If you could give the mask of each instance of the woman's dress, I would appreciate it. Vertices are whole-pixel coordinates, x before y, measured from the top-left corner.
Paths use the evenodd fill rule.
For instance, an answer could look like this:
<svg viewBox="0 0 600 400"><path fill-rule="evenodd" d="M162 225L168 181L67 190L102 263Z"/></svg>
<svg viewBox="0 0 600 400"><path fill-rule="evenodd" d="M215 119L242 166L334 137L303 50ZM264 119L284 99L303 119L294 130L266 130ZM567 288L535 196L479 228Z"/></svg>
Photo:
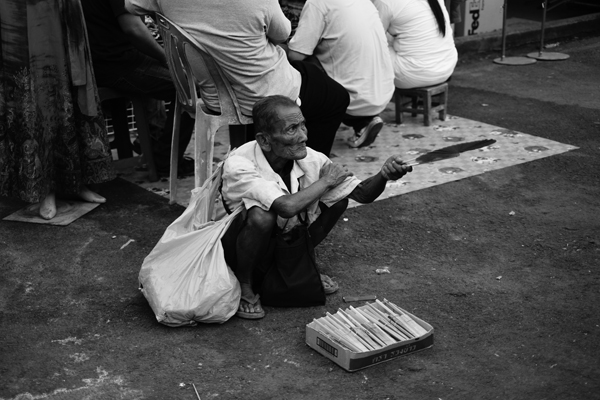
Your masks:
<svg viewBox="0 0 600 400"><path fill-rule="evenodd" d="M77 194L84 185L106 182L114 178L111 152L93 74L84 21L79 0L1 0L0 8L0 196L16 196L27 202L40 202L52 190L66 195Z"/></svg>

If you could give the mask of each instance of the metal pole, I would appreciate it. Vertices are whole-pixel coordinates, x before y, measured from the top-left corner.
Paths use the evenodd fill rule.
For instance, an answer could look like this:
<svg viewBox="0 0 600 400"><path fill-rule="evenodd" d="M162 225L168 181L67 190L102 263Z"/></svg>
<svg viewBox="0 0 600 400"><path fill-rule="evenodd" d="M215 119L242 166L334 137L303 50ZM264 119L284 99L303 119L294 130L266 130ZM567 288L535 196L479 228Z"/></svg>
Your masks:
<svg viewBox="0 0 600 400"><path fill-rule="evenodd" d="M507 6L508 0L504 0L503 9L502 48L502 52L501 57L493 60L494 63L504 65L525 65L532 64L537 61L531 58L523 57L505 57L506 39L506 32L507 10Z"/></svg>
<svg viewBox="0 0 600 400"><path fill-rule="evenodd" d="M534 52L528 54L527 56L534 59L550 61L555 60L564 60L570 57L569 55L561 53L544 53L543 50L544 46L545 26L547 7L548 0L544 0L544 3L542 4L543 12L541 30L541 34L540 49L538 53Z"/></svg>
<svg viewBox="0 0 600 400"><path fill-rule="evenodd" d="M508 0L505 0L503 6L503 14L502 35L502 48L501 59L504 60L505 56L506 36L506 30L507 10L507 4Z"/></svg>
<svg viewBox="0 0 600 400"><path fill-rule="evenodd" d="M543 13L541 29L541 37L539 54L541 57L543 50L544 43L545 25L547 9L547 1L549 0L545 0L543 4L542 5L543 9Z"/></svg>

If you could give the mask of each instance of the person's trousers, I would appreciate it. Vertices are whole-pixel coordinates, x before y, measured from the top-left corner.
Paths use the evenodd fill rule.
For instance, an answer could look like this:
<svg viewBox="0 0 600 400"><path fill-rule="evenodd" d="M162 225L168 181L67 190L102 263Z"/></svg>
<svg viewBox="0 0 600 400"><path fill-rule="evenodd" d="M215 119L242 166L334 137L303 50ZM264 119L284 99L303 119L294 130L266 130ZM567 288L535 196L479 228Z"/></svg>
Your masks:
<svg viewBox="0 0 600 400"><path fill-rule="evenodd" d="M170 105L162 134L154 138L153 149L157 166L162 167L169 165L176 94L176 90L171 78L168 68L152 58L140 54L132 65L116 65L112 63L94 63L94 70L98 87L110 87L120 92L146 96L157 100L170 101ZM194 119L186 113L182 113L180 128L179 154L180 161L190 141L194 126ZM149 115L148 119L152 124L152 119Z"/></svg>
<svg viewBox="0 0 600 400"><path fill-rule="evenodd" d="M317 247L329 234L347 208L349 199L345 198L329 207L320 202L319 205L321 212L320 216L309 226L308 230L313 247ZM237 276L238 274L238 260L240 256L237 249L238 236L242 230L246 225L247 214L244 210L233 220L227 231L221 239L225 258L227 264ZM253 283L259 283L271 264L273 254L267 252L257 259L252 271L250 273ZM273 231L271 236L254 236L255 244L258 248L269 249L271 241L274 240L276 234L280 233L278 227L274 227Z"/></svg>
<svg viewBox="0 0 600 400"><path fill-rule="evenodd" d="M300 91L301 110L306 122L308 137L307 146L328 156L329 156L338 129L343 120L350 101L349 95L345 88L327 75L324 71L312 63L301 61L294 61L290 64L301 73L302 79Z"/></svg>
<svg viewBox="0 0 600 400"><path fill-rule="evenodd" d="M346 114L343 120L343 124L353 128L356 133L357 133L369 124L374 117L379 115L367 116L354 116Z"/></svg>

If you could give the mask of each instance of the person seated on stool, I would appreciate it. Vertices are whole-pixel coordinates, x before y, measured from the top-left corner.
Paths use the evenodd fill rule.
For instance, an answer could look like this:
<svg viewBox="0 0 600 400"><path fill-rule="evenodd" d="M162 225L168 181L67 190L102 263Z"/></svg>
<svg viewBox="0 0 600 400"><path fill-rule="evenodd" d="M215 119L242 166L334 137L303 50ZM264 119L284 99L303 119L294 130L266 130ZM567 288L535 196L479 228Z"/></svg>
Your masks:
<svg viewBox="0 0 600 400"><path fill-rule="evenodd" d="M288 232L299 223L298 215L307 213L309 226L308 230L314 247L327 236L347 207L349 198L361 203L371 203L384 191L387 181L399 179L413 169L401 160L400 156L389 157L376 175L361 181L340 165L332 163L329 158L307 146L307 131L303 114L295 102L284 96L270 96L256 102L253 108L253 116L256 132L256 140L247 143L232 152L224 162L222 196L227 209L234 210L241 206L243 210L233 222L222 240L226 258L233 259L232 268L241 285L242 296L237 315L243 318L255 319L264 317L265 313L261 306L259 295L253 290L253 274L276 232ZM322 275L323 285L337 286L330 278Z"/></svg>
<svg viewBox="0 0 600 400"><path fill-rule="evenodd" d="M450 78L456 65L458 56L454 42L450 20L448 13L442 0L372 0L379 13L384 27L388 35L389 50L393 64L395 77L394 84L396 88L407 89L431 86L445 82Z"/></svg>
<svg viewBox="0 0 600 400"><path fill-rule="evenodd" d="M316 66L305 62L289 62L284 51L279 45L287 40L291 32L291 22L286 17L277 0L125 0L127 9L136 14L159 12L193 37L209 52L225 73L238 100L243 115L251 115L253 104L267 95L284 95L298 101L310 132L308 142L311 147L329 156L338 129L345 114L349 99L347 91ZM212 87L200 83L200 93L206 107L215 112L221 111Z"/></svg>
<svg viewBox="0 0 600 400"><path fill-rule="evenodd" d="M130 13L125 9L124 0L81 0L87 27L94 71L98 87L108 87L127 94L141 95L147 99L145 106L153 142L152 144L155 163L160 175L167 176L170 170L170 157L176 90L169 71L164 50L140 17ZM180 176L192 175L194 171L194 160L184 156L194 128L194 120L186 113L181 114L178 172ZM166 120L160 121L160 114L164 115L164 101L170 101L171 105L166 116ZM157 106L163 111L156 114Z"/></svg>
<svg viewBox="0 0 600 400"><path fill-rule="evenodd" d="M328 75L343 86L350 93L350 102L343 123L353 128L355 132L349 143L351 147L363 147L372 144L383 126L383 122L379 115L391 100L394 91L393 80L393 70L387 47L386 36L377 11L369 0L307 0L303 8L295 34L290 40L288 46L288 59L293 60L303 60L311 56L316 57Z"/></svg>

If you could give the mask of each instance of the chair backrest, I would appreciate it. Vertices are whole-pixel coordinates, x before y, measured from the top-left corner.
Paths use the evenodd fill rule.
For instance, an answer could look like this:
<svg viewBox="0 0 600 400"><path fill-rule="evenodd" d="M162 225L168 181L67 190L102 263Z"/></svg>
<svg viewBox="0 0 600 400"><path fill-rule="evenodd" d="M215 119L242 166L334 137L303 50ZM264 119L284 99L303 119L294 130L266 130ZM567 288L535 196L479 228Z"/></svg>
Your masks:
<svg viewBox="0 0 600 400"><path fill-rule="evenodd" d="M200 86L202 93L209 97L217 97L219 102L221 115L228 118L230 125L239 125L249 117L243 116L236 96L226 76L221 68L202 44L163 15L157 12L156 17L158 27L163 40L169 68L178 94L178 99L184 110L190 113L195 113L198 98L196 85Z"/></svg>

